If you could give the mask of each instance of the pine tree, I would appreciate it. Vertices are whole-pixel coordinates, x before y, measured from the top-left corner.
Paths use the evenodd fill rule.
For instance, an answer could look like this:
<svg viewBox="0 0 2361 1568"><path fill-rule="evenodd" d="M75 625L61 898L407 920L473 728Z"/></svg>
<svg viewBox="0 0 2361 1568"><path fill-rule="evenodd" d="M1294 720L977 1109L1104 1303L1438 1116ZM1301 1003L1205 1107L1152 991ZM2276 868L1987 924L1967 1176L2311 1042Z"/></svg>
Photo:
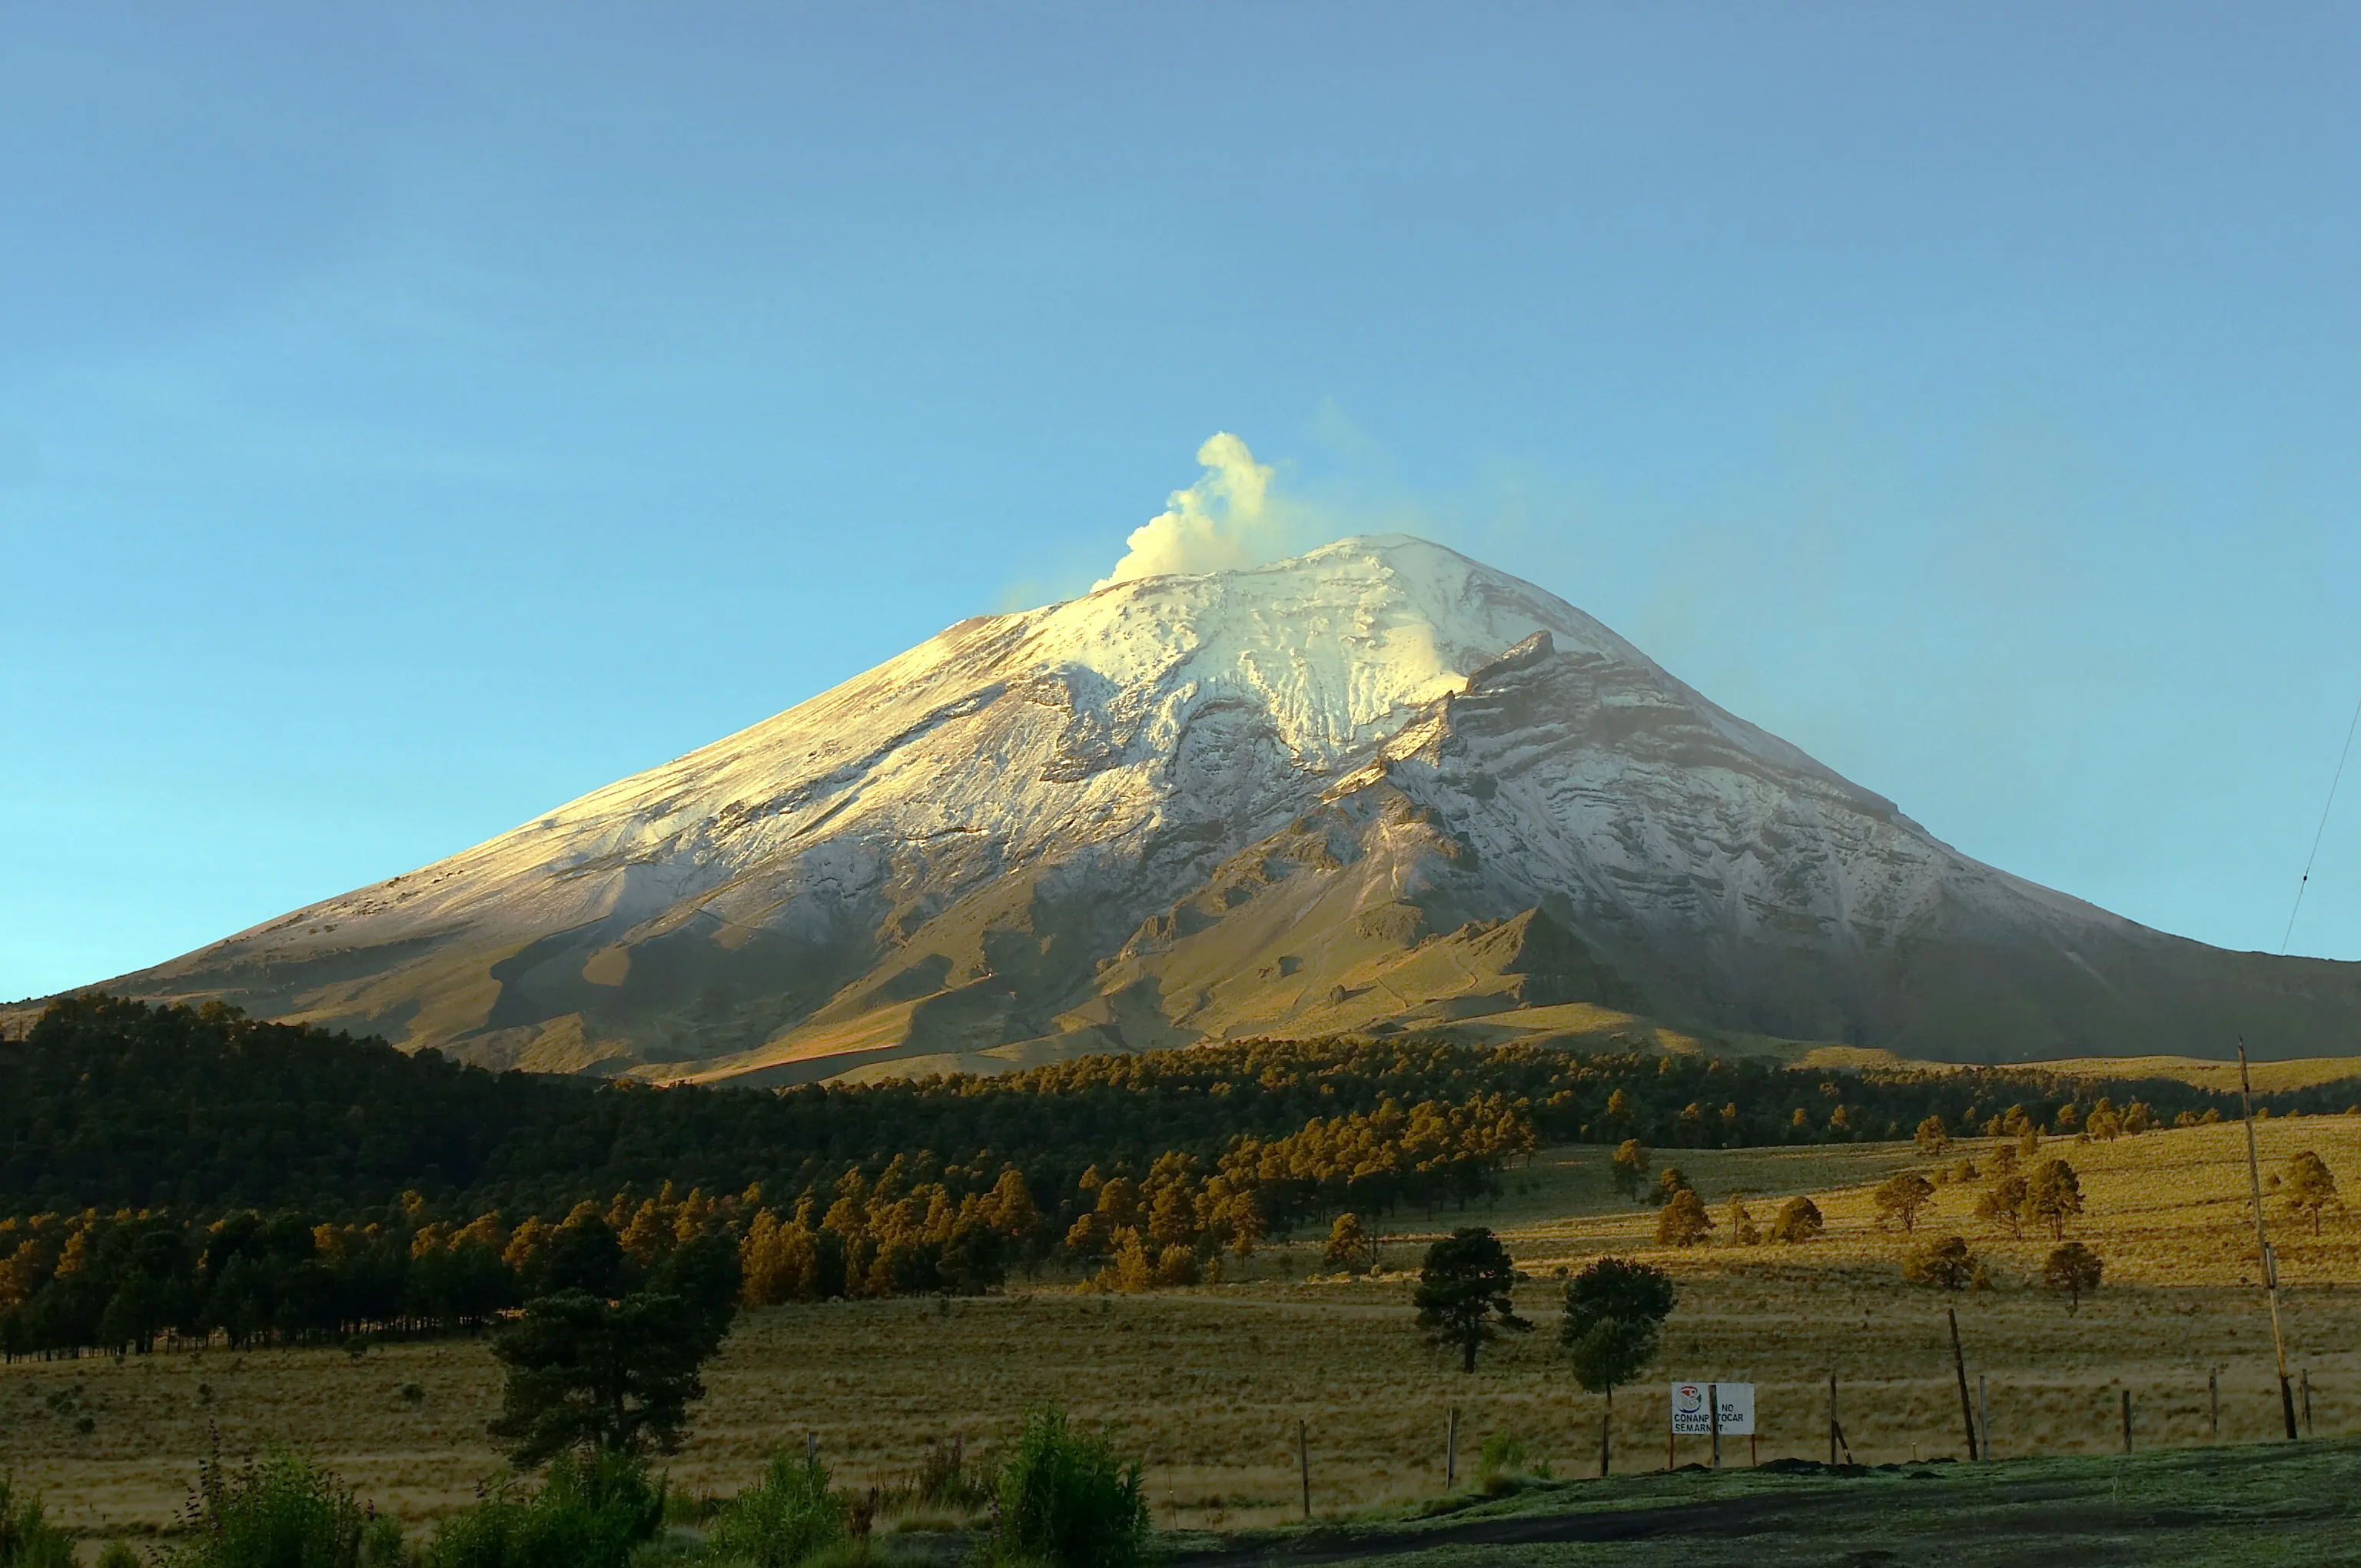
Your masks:
<svg viewBox="0 0 2361 1568"><path fill-rule="evenodd" d="M1658 1353L1663 1323L1676 1301L1677 1290L1666 1271L1643 1264L1608 1256L1595 1262L1565 1283L1560 1340L1580 1387L1604 1396L1600 1452L1600 1475L1608 1474L1611 1454L1611 1400L1613 1388L1634 1378Z"/></svg>
<svg viewBox="0 0 2361 1568"><path fill-rule="evenodd" d="M1518 1277L1508 1251L1488 1227L1464 1227L1430 1245L1414 1298L1418 1324L1436 1342L1460 1349L1464 1373L1474 1373L1480 1345L1499 1337L1499 1331L1529 1332L1533 1325L1514 1314L1511 1292Z"/></svg>

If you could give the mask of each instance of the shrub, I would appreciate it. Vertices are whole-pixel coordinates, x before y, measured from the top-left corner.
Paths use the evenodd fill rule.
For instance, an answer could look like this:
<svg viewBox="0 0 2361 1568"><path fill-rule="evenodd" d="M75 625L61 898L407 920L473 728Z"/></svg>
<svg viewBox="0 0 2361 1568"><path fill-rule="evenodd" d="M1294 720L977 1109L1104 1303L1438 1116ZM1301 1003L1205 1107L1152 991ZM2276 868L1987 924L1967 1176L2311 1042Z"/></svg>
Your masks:
<svg viewBox="0 0 2361 1568"><path fill-rule="evenodd" d="M109 1541L97 1558L96 1568L144 1568L141 1560L137 1552L121 1540Z"/></svg>
<svg viewBox="0 0 2361 1568"><path fill-rule="evenodd" d="M1327 1266L1356 1273L1374 1266L1376 1258L1375 1241L1361 1225L1357 1214L1350 1212L1339 1215L1334 1223L1324 1251L1323 1259Z"/></svg>
<svg viewBox="0 0 2361 1568"><path fill-rule="evenodd" d="M1659 1245L1684 1247L1703 1243L1714 1225L1700 1198L1686 1186L1674 1194L1662 1212L1656 1230L1656 1240Z"/></svg>
<svg viewBox="0 0 2361 1568"><path fill-rule="evenodd" d="M911 1491L917 1501L933 1508L966 1511L988 1508L994 1496L991 1479L965 1459L963 1439L955 1435L948 1440L929 1440L928 1450L912 1481Z"/></svg>
<svg viewBox="0 0 2361 1568"><path fill-rule="evenodd" d="M2011 1173L1994 1183L1980 1196L1974 1209L1976 1217L1996 1226L2005 1227L2013 1238L2021 1236L2029 1201L2029 1186L2026 1177Z"/></svg>
<svg viewBox="0 0 2361 1568"><path fill-rule="evenodd" d="M1916 1245L1906 1255L1902 1268L1905 1280L1949 1290L1965 1289L1976 1274L1977 1261L1962 1237L1953 1236Z"/></svg>
<svg viewBox="0 0 2361 1568"><path fill-rule="evenodd" d="M763 1480L723 1507L708 1531L708 1541L719 1553L742 1560L752 1568L795 1568L811 1555L847 1538L843 1506L829 1490L829 1475L818 1462L774 1453Z"/></svg>
<svg viewBox="0 0 2361 1568"><path fill-rule="evenodd" d="M1815 1203L1807 1197L1799 1196L1789 1200L1778 1211L1768 1234L1771 1241L1784 1245L1803 1244L1820 1234L1825 1227L1824 1218Z"/></svg>
<svg viewBox="0 0 2361 1568"><path fill-rule="evenodd" d="M2081 1296L2095 1291L2102 1278L2103 1265L2099 1256L2081 1243L2070 1243L2054 1249L2045 1261L2042 1275L2043 1286L2053 1294L2067 1297L2070 1316L2078 1311Z"/></svg>
<svg viewBox="0 0 2361 1568"><path fill-rule="evenodd" d="M994 1531L985 1548L984 1561L997 1565L1038 1564L1045 1568L1134 1568L1144 1561L1149 1521L1141 1464L1121 1459L1104 1437L1072 1431L1062 1413L1052 1409L1028 1414L1015 1451L1001 1473Z"/></svg>
<svg viewBox="0 0 2361 1568"><path fill-rule="evenodd" d="M2083 1212L2083 1202L2076 1172L2065 1159L2054 1157L2044 1161L2028 1178L2026 1205L2027 1218L2050 1227L2053 1240L2062 1240L2066 1221Z"/></svg>
<svg viewBox="0 0 2361 1568"><path fill-rule="evenodd" d="M0 1568L73 1568L75 1558L71 1539L47 1521L38 1498L16 1499L11 1478L0 1473Z"/></svg>
<svg viewBox="0 0 2361 1568"><path fill-rule="evenodd" d="M366 1533L368 1519L351 1493L334 1475L283 1448L232 1470L216 1454L201 1464L198 1485L183 1513L190 1539L161 1559L170 1568L360 1568L368 1562L363 1546L379 1544Z"/></svg>
<svg viewBox="0 0 2361 1568"><path fill-rule="evenodd" d="M1905 1172L1889 1179L1873 1190L1872 1198L1881 1227L1896 1220L1906 1234L1914 1229L1918 1212L1933 1196L1934 1186L1923 1176L1914 1172Z"/></svg>
<svg viewBox="0 0 2361 1568"><path fill-rule="evenodd" d="M661 1528L665 1502L663 1486L650 1482L642 1463L631 1453L609 1451L589 1454L566 1453L551 1464L545 1483L537 1493L521 1495L509 1485L497 1486L485 1502L444 1522L423 1559L430 1568L622 1568L637 1544L653 1539Z"/></svg>
<svg viewBox="0 0 2361 1568"><path fill-rule="evenodd" d="M1499 1496L1513 1490L1528 1475L1526 1445L1521 1440L1508 1433L1495 1433L1486 1439L1479 1452L1477 1467L1477 1476L1479 1486L1489 1495Z"/></svg>
<svg viewBox="0 0 2361 1568"><path fill-rule="evenodd" d="M2289 1207L2300 1216L2309 1219L2314 1236L2320 1235L2323 1212L2341 1206L2333 1172L2313 1150L2303 1150L2292 1157L2281 1192Z"/></svg>
<svg viewBox="0 0 2361 1568"><path fill-rule="evenodd" d="M1627 1138L1619 1146L1612 1158L1613 1177L1618 1191L1636 1201L1649 1168L1649 1153L1638 1138Z"/></svg>

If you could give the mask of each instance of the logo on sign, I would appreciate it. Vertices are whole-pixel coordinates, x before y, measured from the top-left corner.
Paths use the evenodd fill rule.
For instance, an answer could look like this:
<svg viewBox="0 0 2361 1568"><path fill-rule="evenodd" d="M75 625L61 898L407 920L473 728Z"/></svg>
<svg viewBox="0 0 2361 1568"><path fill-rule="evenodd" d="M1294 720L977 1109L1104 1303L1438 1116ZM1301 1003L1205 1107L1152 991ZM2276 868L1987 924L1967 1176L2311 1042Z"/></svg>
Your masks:
<svg viewBox="0 0 2361 1568"><path fill-rule="evenodd" d="M1671 1431L1675 1435L1708 1435L1716 1430L1714 1406L1719 1406L1719 1430L1723 1436L1751 1436L1754 1431L1754 1391L1752 1384L1684 1382L1671 1386Z"/></svg>

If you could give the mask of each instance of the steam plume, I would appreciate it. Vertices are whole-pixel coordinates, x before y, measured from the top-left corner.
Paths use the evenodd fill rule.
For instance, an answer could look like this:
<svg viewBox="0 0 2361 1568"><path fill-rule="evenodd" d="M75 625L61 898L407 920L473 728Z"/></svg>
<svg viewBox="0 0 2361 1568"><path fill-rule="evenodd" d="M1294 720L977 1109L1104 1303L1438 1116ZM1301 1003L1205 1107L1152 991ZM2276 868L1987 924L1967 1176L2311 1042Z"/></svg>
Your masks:
<svg viewBox="0 0 2361 1568"><path fill-rule="evenodd" d="M1282 506L1271 496L1272 468L1257 463L1245 442L1231 433L1216 433L1201 446L1195 458L1206 471L1193 485L1170 494L1168 510L1129 534L1126 553L1097 587L1154 575L1208 572L1258 565L1283 553L1286 535Z"/></svg>

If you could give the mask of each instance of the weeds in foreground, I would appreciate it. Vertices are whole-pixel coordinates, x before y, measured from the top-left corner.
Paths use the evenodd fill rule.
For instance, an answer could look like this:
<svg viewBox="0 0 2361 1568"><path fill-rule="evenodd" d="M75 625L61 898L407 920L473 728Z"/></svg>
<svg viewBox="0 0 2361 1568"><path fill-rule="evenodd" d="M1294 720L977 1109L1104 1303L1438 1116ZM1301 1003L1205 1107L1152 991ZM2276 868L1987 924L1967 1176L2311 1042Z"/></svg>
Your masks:
<svg viewBox="0 0 2361 1568"><path fill-rule="evenodd" d="M166 1568L390 1568L403 1558L399 1522L365 1509L335 1475L290 1450L276 1449L233 1469L216 1453L200 1464L198 1483L183 1512L187 1539L159 1559Z"/></svg>
<svg viewBox="0 0 2361 1568"><path fill-rule="evenodd" d="M545 1483L537 1492L522 1493L509 1485L496 1486L483 1503L444 1522L423 1556L427 1568L622 1568L639 1546L654 1539L664 1524L665 1487L651 1480L638 1457L619 1452L588 1454L564 1453L551 1464Z"/></svg>
<svg viewBox="0 0 2361 1568"><path fill-rule="evenodd" d="M719 1508L708 1532L708 1545L715 1553L742 1561L752 1568L797 1568L822 1551L838 1545L848 1539L846 1511L841 1500L829 1491L829 1473L814 1460L796 1458L785 1452L774 1453L762 1481Z"/></svg>
<svg viewBox="0 0 2361 1568"><path fill-rule="evenodd" d="M982 1556L986 1563L1014 1568L1136 1568L1145 1558L1150 1523L1141 1464L1122 1459L1104 1437L1073 1431L1061 1412L1049 1409L1030 1414L999 1479L993 1531Z"/></svg>
<svg viewBox="0 0 2361 1568"><path fill-rule="evenodd" d="M11 1477L0 1474L0 1568L74 1568L73 1543L65 1533L48 1523L38 1498L16 1499Z"/></svg>
<svg viewBox="0 0 2361 1568"><path fill-rule="evenodd" d="M1548 1464L1532 1464L1527 1444L1519 1438L1506 1432L1488 1436L1479 1452L1476 1472L1479 1488L1488 1496L1499 1497L1521 1489L1528 1481L1546 1481L1554 1478Z"/></svg>

